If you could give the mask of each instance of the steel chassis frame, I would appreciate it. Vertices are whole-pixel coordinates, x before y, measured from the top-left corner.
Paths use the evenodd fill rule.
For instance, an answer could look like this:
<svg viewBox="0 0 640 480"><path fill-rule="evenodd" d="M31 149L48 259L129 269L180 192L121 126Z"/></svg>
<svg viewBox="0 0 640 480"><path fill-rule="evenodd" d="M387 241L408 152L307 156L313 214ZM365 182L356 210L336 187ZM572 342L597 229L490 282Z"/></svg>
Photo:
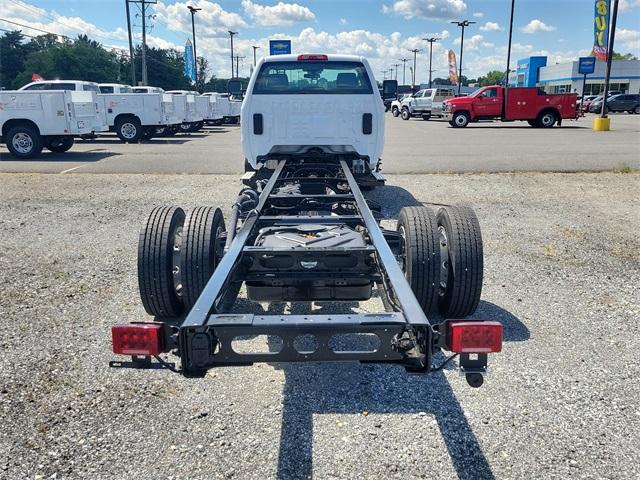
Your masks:
<svg viewBox="0 0 640 480"><path fill-rule="evenodd" d="M263 214L264 208L280 198L296 199L330 197L325 195L280 195L273 193L275 187L286 181L299 180L301 178L280 178L289 160L280 160L268 181L264 184L256 206L248 213L195 304L181 324L174 328L172 344L177 345L182 364L182 372L186 375L200 375L210 367L228 365L249 365L256 362L350 361L402 364L409 371L427 373L432 369L432 355L445 345L445 334L439 330L447 323L431 325L414 295L388 242L389 232L386 237L363 195L345 159L332 166L336 169L336 178L308 178L307 181L326 181L333 184L348 183L350 192L332 194L329 199L354 204L357 215L276 216ZM387 311L371 314L327 315L262 315L226 313L223 306L225 295L234 290L233 285L244 280L242 262L243 256L256 248L246 244L261 227L275 225L297 225L304 222L358 224L366 230L376 267L376 283ZM232 347L233 338L247 335L277 335L283 340L281 349L277 352L257 353L237 353ZM341 352L330 349L329 341L336 334L377 334L380 346L373 351ZM294 345L296 337L310 334L316 338L317 348L313 351L298 351ZM467 366L477 371L484 371L487 355L482 355L473 362L463 354Z"/></svg>

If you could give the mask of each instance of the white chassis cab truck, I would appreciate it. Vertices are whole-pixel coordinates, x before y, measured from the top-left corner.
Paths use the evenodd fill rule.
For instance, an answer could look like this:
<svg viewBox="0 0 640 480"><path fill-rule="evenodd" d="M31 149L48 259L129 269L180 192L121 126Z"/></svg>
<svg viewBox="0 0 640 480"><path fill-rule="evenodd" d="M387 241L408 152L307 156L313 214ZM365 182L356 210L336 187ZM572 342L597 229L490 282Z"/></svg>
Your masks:
<svg viewBox="0 0 640 480"><path fill-rule="evenodd" d="M214 92L203 93L202 97L207 99L208 103L208 110L207 114L204 119L205 123L208 125L218 125L222 124L223 119L223 115L219 111L218 99L218 95Z"/></svg>
<svg viewBox="0 0 640 480"><path fill-rule="evenodd" d="M142 139L148 140L157 134L157 129L180 125L183 120L176 115L172 96L164 93L133 93L132 88L126 85L112 84L99 84L102 93L98 96L100 103L100 110L104 120L108 125L110 130L115 132L122 142L135 143Z"/></svg>
<svg viewBox="0 0 640 480"><path fill-rule="evenodd" d="M196 99L200 95L196 92L182 90L172 90L165 93L178 97L180 99L184 98L184 118L178 130L185 133L191 133L200 130L204 124L204 120L203 116L199 114Z"/></svg>
<svg viewBox="0 0 640 480"><path fill-rule="evenodd" d="M400 208L396 229L381 226L382 206L365 198L359 185L375 183L384 139L384 105L368 63L360 56L310 54L269 57L260 61L251 78L242 111L242 145L245 158L254 171L245 175L246 185L238 194L226 223L221 208L203 205L186 212L175 205L154 208L138 238L138 283L142 305L154 321L115 325L111 328L113 353L130 357L132 362L110 362L113 367L151 367L152 361L190 377L204 376L210 368L266 362L341 362L389 363L417 374L440 371L456 358L470 386L482 386L489 353L502 350L502 324L496 321L462 320L477 309L482 287L482 241L477 218L470 207L444 206L437 209L422 205ZM315 310L311 302L360 302L376 294L383 302L378 312L356 313L348 303L342 315L332 307ZM235 302L244 284L247 299L257 302L304 302L292 305L292 314L269 308L259 314L244 302ZM239 346L242 336L269 336L268 350ZM396 81L383 82L384 99L395 90ZM170 352L179 357L180 368L159 356Z"/></svg>
<svg viewBox="0 0 640 480"><path fill-rule="evenodd" d="M96 125L100 123L96 93L92 91L56 90L39 91L34 90L0 91L0 129L2 138L13 157L21 159L37 157L44 147L53 152L65 152L73 146L74 137L93 134Z"/></svg>
<svg viewBox="0 0 640 480"><path fill-rule="evenodd" d="M413 95L402 100L400 115L403 120L408 120L413 117L421 116L423 120L428 120L433 116L441 116L444 114L443 109L443 103L446 99L455 97L455 90L448 88L432 88L420 90Z"/></svg>

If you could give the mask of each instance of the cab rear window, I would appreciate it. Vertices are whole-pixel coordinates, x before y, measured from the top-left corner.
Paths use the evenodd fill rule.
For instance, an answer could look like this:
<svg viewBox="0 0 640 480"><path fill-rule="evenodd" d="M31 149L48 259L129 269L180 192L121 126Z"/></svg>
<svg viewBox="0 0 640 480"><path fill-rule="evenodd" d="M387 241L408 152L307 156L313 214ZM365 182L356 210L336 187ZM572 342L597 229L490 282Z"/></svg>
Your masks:
<svg viewBox="0 0 640 480"><path fill-rule="evenodd" d="M293 61L289 62L270 62L263 64L256 80L252 93L257 95L296 94L373 94L373 89L364 66L361 62L315 61L304 61L298 62Z"/></svg>

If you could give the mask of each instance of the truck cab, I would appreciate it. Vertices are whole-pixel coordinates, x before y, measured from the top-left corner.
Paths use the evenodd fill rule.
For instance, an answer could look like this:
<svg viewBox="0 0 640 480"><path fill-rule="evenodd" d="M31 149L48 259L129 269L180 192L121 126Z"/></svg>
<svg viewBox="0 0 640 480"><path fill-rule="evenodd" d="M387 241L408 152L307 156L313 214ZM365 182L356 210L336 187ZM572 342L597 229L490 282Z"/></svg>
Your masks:
<svg viewBox="0 0 640 480"><path fill-rule="evenodd" d="M576 94L548 94L538 88L507 88L497 85L480 88L468 96L464 97L455 97L444 102L445 117L453 127L460 128L466 127L468 123L483 120L493 120L508 121L523 120L528 122L531 126L549 128L556 124L560 125L563 119L576 119L579 115Z"/></svg>
<svg viewBox="0 0 640 480"><path fill-rule="evenodd" d="M270 56L260 60L250 80L242 106L241 115L242 119L241 130L245 169L250 173L273 169L279 159L303 163L309 161L348 162L352 171L363 181L384 182L379 168L384 141L384 105L368 62L364 57L348 55L302 54Z"/></svg>
<svg viewBox="0 0 640 480"><path fill-rule="evenodd" d="M128 85L111 83L99 83L99 89L101 94L127 94L134 93L132 87Z"/></svg>

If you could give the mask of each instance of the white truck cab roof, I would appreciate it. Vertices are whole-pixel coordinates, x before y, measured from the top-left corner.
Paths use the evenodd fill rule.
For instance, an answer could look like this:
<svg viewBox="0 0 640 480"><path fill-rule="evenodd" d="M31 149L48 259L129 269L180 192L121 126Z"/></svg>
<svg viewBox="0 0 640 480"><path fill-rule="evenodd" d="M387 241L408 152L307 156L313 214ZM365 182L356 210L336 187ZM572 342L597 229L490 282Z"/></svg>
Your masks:
<svg viewBox="0 0 640 480"><path fill-rule="evenodd" d="M139 86L135 87L132 87L133 94L134 93L165 93L164 89L158 87L146 86Z"/></svg>
<svg viewBox="0 0 640 480"><path fill-rule="evenodd" d="M19 89L21 91L26 90L30 91L33 90L37 91L48 90L60 90L83 91L92 91L100 94L99 83L75 80L43 80L41 81L36 81L25 85Z"/></svg>
<svg viewBox="0 0 640 480"><path fill-rule="evenodd" d="M242 106L241 117L242 144L244 156L254 169L260 168L273 158L294 157L302 159L311 152L320 153L326 157L358 159L368 164L370 170L375 169L381 156L384 140L384 106L372 71L365 57L350 55L313 54L267 56L261 59L254 70L248 85Z"/></svg>
<svg viewBox="0 0 640 480"><path fill-rule="evenodd" d="M100 93L105 94L114 94L133 93L132 87L128 85L112 83L101 83L97 85L99 85Z"/></svg>
<svg viewBox="0 0 640 480"><path fill-rule="evenodd" d="M177 90L169 90L171 91L167 91L164 93L175 95L196 95L196 96L200 95L197 91Z"/></svg>

